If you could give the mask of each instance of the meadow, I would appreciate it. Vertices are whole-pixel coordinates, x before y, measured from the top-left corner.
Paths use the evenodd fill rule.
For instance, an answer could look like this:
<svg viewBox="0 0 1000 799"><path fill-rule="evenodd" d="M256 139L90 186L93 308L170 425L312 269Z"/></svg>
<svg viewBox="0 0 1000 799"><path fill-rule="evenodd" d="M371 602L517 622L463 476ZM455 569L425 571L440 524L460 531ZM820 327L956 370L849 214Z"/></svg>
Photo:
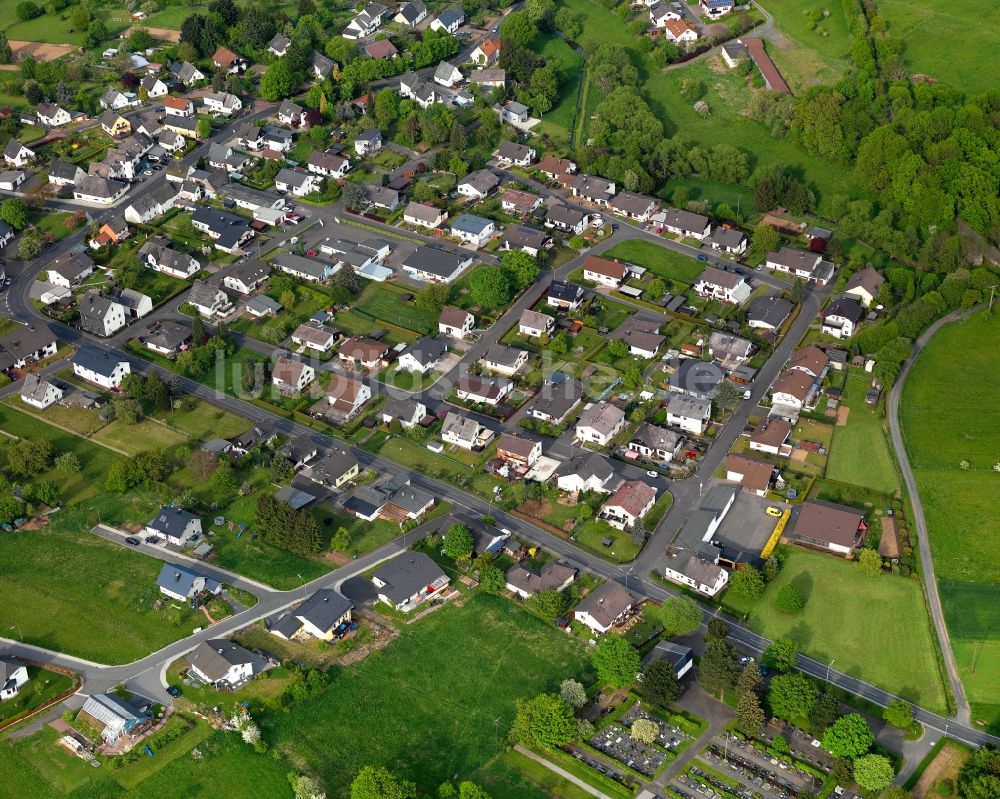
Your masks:
<svg viewBox="0 0 1000 799"><path fill-rule="evenodd" d="M785 37L785 47L769 43L767 51L790 87L795 92L820 83L832 84L845 73L848 62L851 40L842 6L837 3L825 3L818 0L767 0L763 7L774 16L776 26ZM810 17L816 10L827 15L810 30Z"/></svg>
<svg viewBox="0 0 1000 799"><path fill-rule="evenodd" d="M354 773L362 763L382 763L421 786L434 786L456 775L468 775L497 754L513 719L515 699L558 688L561 679L579 675L585 664L583 645L502 598L478 593L462 607L448 606L402 631L401 636L378 655L340 670L334 683L319 696L263 720L264 730L291 758L323 777L331 797L344 797Z"/></svg>
<svg viewBox="0 0 1000 799"><path fill-rule="evenodd" d="M934 0L879 0L879 10L889 23L889 35L904 39L903 57L906 65L913 73L924 74L955 89L976 95L996 88L996 70L984 67L983 54L996 53L1000 45L1000 5L969 0L953 0L946 5Z"/></svg>
<svg viewBox="0 0 1000 799"><path fill-rule="evenodd" d="M788 637L808 656L825 663L835 660L836 669L879 686L926 708L942 713L945 709L945 695L934 652L935 645L918 580L888 575L870 579L862 574L857 564L829 555L798 548L781 548L780 552L784 562L779 576L769 585L763 598L754 603L729 592L723 601L740 615L747 614L750 628L761 635L771 638ZM796 586L807 600L803 613L791 616L780 613L773 605L774 596L786 583Z"/></svg>
<svg viewBox="0 0 1000 799"><path fill-rule="evenodd" d="M874 409L865 403L865 395L870 385L869 376L864 371L851 369L848 375L842 401L850 410L846 425L833 427L833 440L826 472L827 477L834 480L870 488L887 493L896 493L900 487L898 475L886 434L882 428L883 422Z"/></svg>
<svg viewBox="0 0 1000 799"><path fill-rule="evenodd" d="M1000 730L1000 704L995 693L1000 674L1000 594L995 576L1000 565L1000 526L994 504L998 475L992 468L997 460L996 442L1000 439L1000 415L993 383L987 376L995 374L996 343L1000 325L996 314L989 318L981 312L966 320L949 324L937 332L921 353L908 376L901 398L900 422L927 522L941 599L958 664L976 717Z"/></svg>
<svg viewBox="0 0 1000 799"><path fill-rule="evenodd" d="M694 283L705 268L706 264L694 258L645 240L637 239L629 239L619 243L602 254L606 257L613 258L643 267L661 278L689 285Z"/></svg>

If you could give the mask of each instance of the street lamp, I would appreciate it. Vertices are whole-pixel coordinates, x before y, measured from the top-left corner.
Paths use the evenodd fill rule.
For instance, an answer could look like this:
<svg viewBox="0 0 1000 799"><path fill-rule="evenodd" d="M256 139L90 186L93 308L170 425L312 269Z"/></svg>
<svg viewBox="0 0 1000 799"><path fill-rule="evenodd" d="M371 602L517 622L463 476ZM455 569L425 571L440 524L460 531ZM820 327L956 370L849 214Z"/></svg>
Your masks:
<svg viewBox="0 0 1000 799"><path fill-rule="evenodd" d="M827 668L827 677L826 675L827 682L830 682L831 667L835 661L835 658L832 658Z"/></svg>
<svg viewBox="0 0 1000 799"><path fill-rule="evenodd" d="M625 580L625 586L627 592L628 590L628 577L635 574L635 567L633 566L626 570L624 574Z"/></svg>
<svg viewBox="0 0 1000 799"><path fill-rule="evenodd" d="M19 640L23 643L23 633L19 625L15 625L10 626L9 630L13 630L16 628L18 632L19 636Z"/></svg>

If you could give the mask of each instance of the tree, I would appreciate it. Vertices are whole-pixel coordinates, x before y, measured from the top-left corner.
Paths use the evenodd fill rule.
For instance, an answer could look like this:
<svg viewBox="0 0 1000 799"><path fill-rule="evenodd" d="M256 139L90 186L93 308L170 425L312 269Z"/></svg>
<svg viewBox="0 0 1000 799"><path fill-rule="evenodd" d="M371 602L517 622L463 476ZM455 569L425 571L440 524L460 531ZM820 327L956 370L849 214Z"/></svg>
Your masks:
<svg viewBox="0 0 1000 799"><path fill-rule="evenodd" d="M743 667L736 684L737 693L741 694L749 692L758 693L762 683L762 676L759 667L756 662L750 661Z"/></svg>
<svg viewBox="0 0 1000 799"><path fill-rule="evenodd" d="M416 296L415 304L419 309L435 313L439 313L448 301L451 290L449 285L445 283L429 283Z"/></svg>
<svg viewBox="0 0 1000 799"><path fill-rule="evenodd" d="M237 477L232 467L229 463L220 463L219 467L211 474L210 483L215 496L230 496L236 493L239 486Z"/></svg>
<svg viewBox="0 0 1000 799"><path fill-rule="evenodd" d="M964 799L994 799L1000 795L1000 751L993 744L989 744L972 753L966 760L959 773L957 784L959 795Z"/></svg>
<svg viewBox="0 0 1000 799"><path fill-rule="evenodd" d="M11 495L0 496L0 522L9 524L22 516L25 510L24 504Z"/></svg>
<svg viewBox="0 0 1000 799"><path fill-rule="evenodd" d="M777 577L780 572L780 561L773 555L768 557L763 566L763 575L766 582L770 583Z"/></svg>
<svg viewBox="0 0 1000 799"><path fill-rule="evenodd" d="M500 26L499 32L501 41L505 43L510 42L521 48L530 48L539 31L526 12L515 12L508 15Z"/></svg>
<svg viewBox="0 0 1000 799"><path fill-rule="evenodd" d="M707 630L707 639L726 639L729 635L730 630L729 625L725 620L715 617L708 621Z"/></svg>
<svg viewBox="0 0 1000 799"><path fill-rule="evenodd" d="M608 353L613 357L617 359L625 357L629 354L629 347L622 339L612 339L606 346Z"/></svg>
<svg viewBox="0 0 1000 799"><path fill-rule="evenodd" d="M510 297L510 289L506 275L499 269L489 268L484 266L473 272L469 281L470 294L475 303L488 308L499 308L505 306Z"/></svg>
<svg viewBox="0 0 1000 799"><path fill-rule="evenodd" d="M758 737L761 733L766 721L765 714L758 697L754 691L746 691L739 695L735 720L737 729L751 737Z"/></svg>
<svg viewBox="0 0 1000 799"><path fill-rule="evenodd" d="M776 229L769 225L763 223L756 226L752 235L750 249L748 255L748 260L753 263L762 260L769 253L777 250L780 243L780 237Z"/></svg>
<svg viewBox="0 0 1000 799"><path fill-rule="evenodd" d="M818 690L813 682L797 671L780 675L771 680L768 692L767 699L773 715L790 722L802 718L807 717L818 696Z"/></svg>
<svg viewBox="0 0 1000 799"><path fill-rule="evenodd" d="M497 594L502 593L506 587L506 579L502 570L495 566L489 565L480 569L480 574L479 581L482 588L487 592Z"/></svg>
<svg viewBox="0 0 1000 799"><path fill-rule="evenodd" d="M880 554L875 550L867 547L860 550L858 560L861 571L867 576L872 577L878 577L882 572L882 560Z"/></svg>
<svg viewBox="0 0 1000 799"><path fill-rule="evenodd" d="M395 776L385 768L368 765L362 768L351 784L351 799L416 799L416 787L414 783Z"/></svg>
<svg viewBox="0 0 1000 799"><path fill-rule="evenodd" d="M32 260L40 253L44 243L41 235L38 231L32 230L24 233L21 237L18 247L18 256L21 260L28 261Z"/></svg>
<svg viewBox="0 0 1000 799"><path fill-rule="evenodd" d="M631 389L636 389L643 385L644 381L643 371L638 364L630 364L626 369L623 375L623 382L625 386Z"/></svg>
<svg viewBox="0 0 1000 799"><path fill-rule="evenodd" d="M699 667L698 679L703 688L710 694L717 695L734 687L737 675L737 663L734 649L728 641L722 640L713 640L707 642Z"/></svg>
<svg viewBox="0 0 1000 799"><path fill-rule="evenodd" d="M801 612L805 605L805 600L801 592L793 584L786 584L779 589L774 600L775 607L782 613L789 615L793 615Z"/></svg>
<svg viewBox="0 0 1000 799"><path fill-rule="evenodd" d="M666 708L680 696L682 690L674 668L668 661L661 659L656 659L642 673L641 693L649 701L662 707Z"/></svg>
<svg viewBox="0 0 1000 799"><path fill-rule="evenodd" d="M821 737L825 730L836 721L839 716L840 710L839 702L831 690L827 689L822 692L808 715L809 728L816 737Z"/></svg>
<svg viewBox="0 0 1000 799"><path fill-rule="evenodd" d="M888 758L883 755L871 754L860 758L854 763L853 776L858 785L868 791L879 792L888 787L895 777L895 772ZM1000 780L995 777L996 785L1000 786Z"/></svg>
<svg viewBox="0 0 1000 799"><path fill-rule="evenodd" d="M68 475L76 473L80 471L81 465L79 458L74 452L65 452L56 457L54 464L57 471L63 475Z"/></svg>
<svg viewBox="0 0 1000 799"><path fill-rule="evenodd" d="M571 344L569 336L565 333L559 333L550 341L549 350L554 354L558 356L564 355L569 351Z"/></svg>
<svg viewBox="0 0 1000 799"><path fill-rule="evenodd" d="M10 473L18 476L29 477L46 471L52 463L53 453L51 444L44 440L31 440L22 438L8 444L7 449L7 467Z"/></svg>
<svg viewBox="0 0 1000 799"><path fill-rule="evenodd" d="M853 760L868 752L875 739L863 716L857 713L853 713L838 718L826 731L822 740L823 748L836 757Z"/></svg>
<svg viewBox="0 0 1000 799"><path fill-rule="evenodd" d="M291 95L296 83L289 61L283 58L275 61L269 66L260 80L259 93L263 99L274 102Z"/></svg>
<svg viewBox="0 0 1000 799"><path fill-rule="evenodd" d="M473 538L471 533L468 528L461 524L455 524L450 526L443 540L443 549L444 553L454 560L458 560L471 558L473 551Z"/></svg>
<svg viewBox="0 0 1000 799"><path fill-rule="evenodd" d="M123 459L115 459L111 464L106 472L105 481L105 488L109 491L122 494L138 483L131 463Z"/></svg>
<svg viewBox="0 0 1000 799"><path fill-rule="evenodd" d="M560 686L560 696L562 700L571 707L577 709L582 708L587 702L587 695L583 685L578 681L571 679L565 679Z"/></svg>
<svg viewBox="0 0 1000 799"><path fill-rule="evenodd" d="M366 196L364 190L359 185L349 182L344 184L342 196L346 207L350 209L356 209L362 206L366 200Z"/></svg>
<svg viewBox="0 0 1000 799"><path fill-rule="evenodd" d="M632 724L630 730L630 735L633 739L646 744L651 744L659 738L660 730L659 725L655 722L649 719L643 718L638 718Z"/></svg>
<svg viewBox="0 0 1000 799"><path fill-rule="evenodd" d="M529 597L525 602L525 607L549 623L554 623L562 615L566 608L566 597L561 593L553 589L546 589L538 592Z"/></svg>
<svg viewBox="0 0 1000 799"><path fill-rule="evenodd" d="M351 539L349 531L345 527L340 526L331 538L330 547L333 551L344 552L348 549L351 543Z"/></svg>
<svg viewBox="0 0 1000 799"><path fill-rule="evenodd" d="M743 397L741 390L730 380L722 380L717 386L713 401L717 407L724 411L731 411L736 408Z"/></svg>
<svg viewBox="0 0 1000 799"><path fill-rule="evenodd" d="M902 700L893 700L886 708L883 714L883 719L888 723L903 730L909 730L913 725L913 711L910 704Z"/></svg>
<svg viewBox="0 0 1000 799"><path fill-rule="evenodd" d="M758 599L763 596L765 585L761 572L752 566L746 566L733 572L730 581L730 590L739 595L751 599Z"/></svg>
<svg viewBox="0 0 1000 799"><path fill-rule="evenodd" d="M791 291L791 298L794 303L799 304L803 302L805 295L805 283L800 277L796 277L793 283Z"/></svg>
<svg viewBox="0 0 1000 799"><path fill-rule="evenodd" d="M666 294L667 288L665 281L660 278L653 278L649 283L644 293L654 299L660 299Z"/></svg>
<svg viewBox="0 0 1000 799"><path fill-rule="evenodd" d="M501 260L501 268L513 293L519 293L533 284L539 273L539 269L536 259L522 250L511 250L504 253Z"/></svg>
<svg viewBox="0 0 1000 799"><path fill-rule="evenodd" d="M95 47L99 45L108 38L109 34L108 30L104 22L99 19L94 19L89 24L87 28L85 41L89 47Z"/></svg>
<svg viewBox="0 0 1000 799"><path fill-rule="evenodd" d="M219 466L219 460L216 455L204 449L197 449L191 453L188 459L188 465L192 473L202 481L207 480L210 476Z"/></svg>
<svg viewBox="0 0 1000 799"><path fill-rule="evenodd" d="M210 120L202 118L198 120L196 127L196 133L198 137L204 139L209 138L212 134L212 125Z"/></svg>
<svg viewBox="0 0 1000 799"><path fill-rule="evenodd" d="M294 794L294 799L326 799L326 795L318 781L313 778L303 775L295 775L294 773L289 775L289 779L292 785Z"/></svg>
<svg viewBox="0 0 1000 799"><path fill-rule="evenodd" d="M9 63L12 57L12 50L6 35L4 32L0 32L0 63L6 64Z"/></svg>
<svg viewBox="0 0 1000 799"><path fill-rule="evenodd" d="M24 0L15 7L15 13L20 20L25 21L37 18L44 13L44 9L40 7L35 3L30 0Z"/></svg>
<svg viewBox="0 0 1000 799"><path fill-rule="evenodd" d="M137 400L127 397L116 397L112 403L116 418L120 419L125 425L134 425L143 419L144 415L141 404Z"/></svg>
<svg viewBox="0 0 1000 799"><path fill-rule="evenodd" d="M669 637L684 636L694 632L699 628L702 622L702 610L696 601L686 596L676 596L666 599L655 613L664 628L665 635Z"/></svg>
<svg viewBox="0 0 1000 799"><path fill-rule="evenodd" d="M641 668L641 660L638 652L627 639L621 636L612 635L601 638L592 655L592 663L596 669L599 681L603 684L617 688L632 684Z"/></svg>
<svg viewBox="0 0 1000 799"><path fill-rule="evenodd" d="M764 652L763 659L766 666L774 671L785 672L791 671L795 667L797 660L797 650L795 645L789 638L781 638L772 642Z"/></svg>
<svg viewBox="0 0 1000 799"><path fill-rule="evenodd" d="M541 694L530 700L517 699L515 719L510 734L513 740L529 746L540 746L551 749L557 749L570 743L576 739L576 726L572 708L555 694Z"/></svg>
<svg viewBox="0 0 1000 799"><path fill-rule="evenodd" d="M23 200L16 198L11 198L4 201L0 206L0 220L4 221L17 231L23 230L29 223L29 208Z"/></svg>

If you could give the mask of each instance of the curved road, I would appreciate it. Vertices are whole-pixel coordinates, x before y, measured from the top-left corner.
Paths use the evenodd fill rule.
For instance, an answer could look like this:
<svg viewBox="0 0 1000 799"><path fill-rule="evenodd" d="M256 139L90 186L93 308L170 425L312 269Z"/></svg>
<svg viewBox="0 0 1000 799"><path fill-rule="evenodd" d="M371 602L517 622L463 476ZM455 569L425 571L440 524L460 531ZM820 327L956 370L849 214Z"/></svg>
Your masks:
<svg viewBox="0 0 1000 799"><path fill-rule="evenodd" d="M966 311L954 312L939 319L920 335L914 345L913 354L905 363L890 393L887 404L891 437L909 495L917 530L922 574L931 614L943 654L947 674L957 708L956 717L962 724L969 725L971 721L971 710L957 668L939 596L925 515L913 472L910 465L904 438L899 422L899 405L903 387L910 370L926 344L937 331L946 324L963 319L982 309L984 304Z"/></svg>

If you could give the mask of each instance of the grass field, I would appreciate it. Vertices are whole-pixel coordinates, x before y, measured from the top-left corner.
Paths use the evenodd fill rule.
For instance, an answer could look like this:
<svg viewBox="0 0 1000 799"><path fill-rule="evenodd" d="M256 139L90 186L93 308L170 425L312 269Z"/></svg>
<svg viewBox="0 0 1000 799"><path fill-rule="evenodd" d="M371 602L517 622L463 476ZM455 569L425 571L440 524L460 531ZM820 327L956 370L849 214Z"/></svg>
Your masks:
<svg viewBox="0 0 1000 799"><path fill-rule="evenodd" d="M570 132L575 120L577 99L580 89L580 84L584 77L584 62L582 57L568 45L564 39L552 33L539 33L532 48L550 61L557 61L562 64L565 78L559 89L559 93L554 107L542 116L542 132L547 132L557 140L568 145Z"/></svg>
<svg viewBox="0 0 1000 799"><path fill-rule="evenodd" d="M4 30L9 40L59 44L84 45L86 30L73 30L68 18L73 6L68 6L61 12L44 14L32 20L20 21L15 11L20 0L0 0L0 30ZM109 31L109 41L130 25L129 15L123 5L115 8L103 8L95 9L94 13L104 22Z"/></svg>
<svg viewBox="0 0 1000 799"><path fill-rule="evenodd" d="M30 709L36 708L72 687L74 681L69 677L61 673L32 666L28 667L29 682L21 688L16 696L0 703L0 721L4 721Z"/></svg>
<svg viewBox="0 0 1000 799"><path fill-rule="evenodd" d="M434 786L457 775L465 778L496 754L512 721L515 699L558 688L560 680L581 672L586 658L581 644L500 597L479 594L462 607L448 606L409 628L382 653L340 671L332 686L314 699L293 706L289 712L264 719L265 734L298 761L322 777L332 798L345 796L351 779L362 763L384 764L421 786Z"/></svg>
<svg viewBox="0 0 1000 799"><path fill-rule="evenodd" d="M979 54L997 51L1000 46L1000 5L969 0L958 0L945 4L932 0L881 0L879 10L889 23L889 34L905 41L903 56L907 67L915 73L926 74L956 89L974 95L996 88L995 70L985 69Z"/></svg>
<svg viewBox="0 0 1000 799"><path fill-rule="evenodd" d="M560 776L549 769L512 749L491 761L480 769L474 776L474 780L488 791L492 799L576 799L590 799L591 794Z"/></svg>
<svg viewBox="0 0 1000 799"><path fill-rule="evenodd" d="M186 635L205 620L188 609L153 611L152 604L160 596L154 581L161 568L161 562L107 542L87 532L87 513L68 509L43 531L17 533L17 543L0 548L0 595L5 596L0 608L0 628L30 643L99 662L122 663L137 659Z"/></svg>
<svg viewBox="0 0 1000 799"><path fill-rule="evenodd" d="M398 292L391 287L379 285L369 291L361 301L355 304L355 308L381 321L385 321L422 334L437 333L437 314L418 308L413 301L403 302L401 298L402 292Z"/></svg>
<svg viewBox="0 0 1000 799"><path fill-rule="evenodd" d="M251 422L247 419L203 401L191 402L190 398L185 398L181 407L163 415L163 421L172 427L188 435L204 440L212 438L230 438L238 435L250 428Z"/></svg>
<svg viewBox="0 0 1000 799"><path fill-rule="evenodd" d="M778 28L785 36L787 47L780 47L768 42L767 51L794 92L821 83L831 84L845 73L851 44L850 35L841 5L813 0L767 0L763 7L774 16ZM810 14L816 10L830 13L812 31L808 26Z"/></svg>
<svg viewBox="0 0 1000 799"><path fill-rule="evenodd" d="M779 577L769 585L764 598L755 604L730 593L725 596L725 602L741 613L749 612L749 625L754 631L770 638L788 637L795 641L801 651L823 663L835 659L838 670L873 683L900 696L937 712L945 711L945 697L934 653L934 645L918 580L885 575L875 578L865 577L856 564L832 556L796 548L783 548L786 559ZM807 600L805 610L797 616L786 616L775 609L772 603L777 590L789 583L796 585Z"/></svg>
<svg viewBox="0 0 1000 799"><path fill-rule="evenodd" d="M1000 414L992 382L983 376L994 374L1000 321L995 313L989 320L981 313L965 321L949 324L939 331L922 352L907 379L902 395L900 420L927 521L941 599L960 669L977 717L1000 729L1000 704L995 687L1000 683L1000 587L996 583L996 572L1000 565L1000 526L993 501L999 478L992 465L997 461L996 441L1000 440Z"/></svg>
<svg viewBox="0 0 1000 799"><path fill-rule="evenodd" d="M830 479L871 488L888 493L899 491L899 479L886 434L882 429L882 421L873 409L865 403L865 394L871 384L868 375L860 370L850 369L842 401L850 410L846 425L833 427L833 439L826 474Z"/></svg>
<svg viewBox="0 0 1000 799"><path fill-rule="evenodd" d="M662 278L690 285L695 282L700 274L704 271L706 264L693 258L645 240L631 239L617 244L602 254L610 258L616 258L645 268Z"/></svg>
<svg viewBox="0 0 1000 799"><path fill-rule="evenodd" d="M93 440L112 448L131 454L150 450L175 448L186 440L184 435L151 419L146 418L135 424L129 425L118 419L98 431L92 436Z"/></svg>

